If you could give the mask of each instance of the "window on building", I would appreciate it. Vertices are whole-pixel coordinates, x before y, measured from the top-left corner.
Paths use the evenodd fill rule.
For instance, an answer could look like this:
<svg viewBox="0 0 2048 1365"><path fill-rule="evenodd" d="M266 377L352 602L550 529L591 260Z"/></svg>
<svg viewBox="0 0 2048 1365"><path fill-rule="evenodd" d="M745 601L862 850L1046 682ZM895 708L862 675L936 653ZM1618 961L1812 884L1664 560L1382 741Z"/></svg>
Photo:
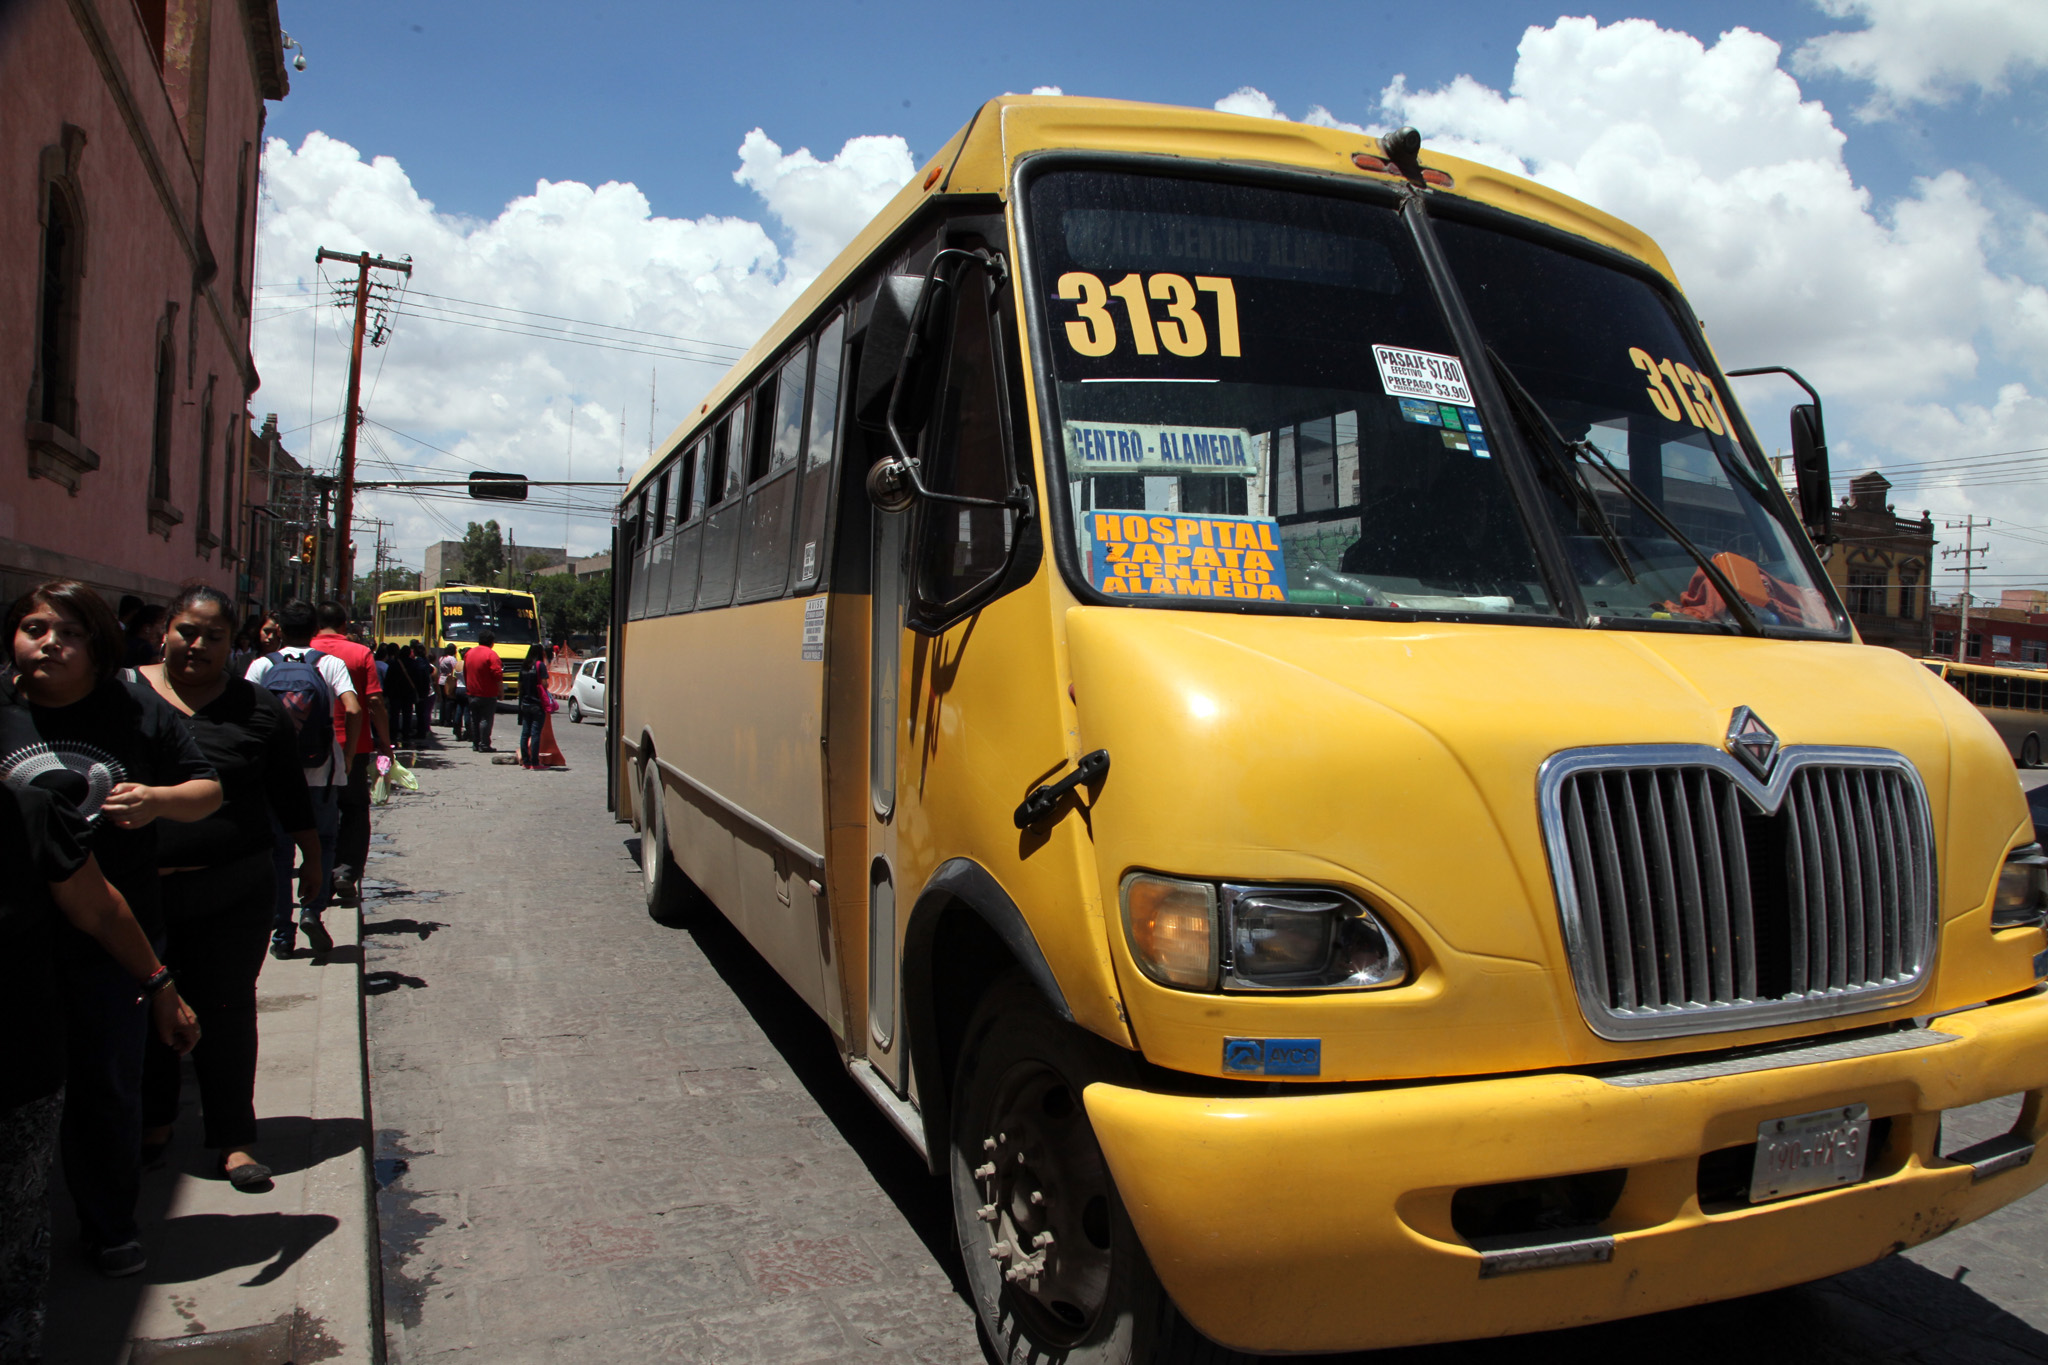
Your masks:
<svg viewBox="0 0 2048 1365"><path fill-rule="evenodd" d="M175 304L160 324L155 357L155 391L151 451L149 497L159 502L169 503L171 492L170 449L174 409L175 363L173 344Z"/></svg>
<svg viewBox="0 0 2048 1365"><path fill-rule="evenodd" d="M2013 639L2008 635L1992 635L1992 654L1997 655L2004 655L2008 656L2012 655Z"/></svg>
<svg viewBox="0 0 2048 1365"><path fill-rule="evenodd" d="M2048 664L2048 640L2026 639L2019 642L2019 657L2022 662Z"/></svg>
<svg viewBox="0 0 2048 1365"><path fill-rule="evenodd" d="M251 305L249 275L247 271L247 244L252 225L249 210L250 175L253 150L252 144L245 141L240 149L237 177L237 191L233 293L238 307L244 316L249 314Z"/></svg>
<svg viewBox="0 0 2048 1365"><path fill-rule="evenodd" d="M1888 574L1883 568L1851 568L1848 573L1847 605L1853 616L1880 616L1886 614L1886 589L1888 585Z"/></svg>
<svg viewBox="0 0 2048 1365"><path fill-rule="evenodd" d="M200 414L199 467L195 548L203 552L217 542L212 533L213 517L212 500L212 455L214 416L213 407L214 377L209 375Z"/></svg>
<svg viewBox="0 0 2048 1365"><path fill-rule="evenodd" d="M1900 565L1898 571L1899 595L1897 616L1903 620L1916 620L1920 618L1921 599L1923 595L1921 567L1916 564Z"/></svg>
<svg viewBox="0 0 2048 1365"><path fill-rule="evenodd" d="M1934 631L1933 651L1937 656L1954 657L1956 643L1956 632L1952 629Z"/></svg>
<svg viewBox="0 0 2048 1365"><path fill-rule="evenodd" d="M1981 658L1983 651L1983 637L1981 632L1973 631L1968 634L1967 641L1967 657L1973 659Z"/></svg>
<svg viewBox="0 0 2048 1365"><path fill-rule="evenodd" d="M61 180L48 180L44 186L41 276L32 418L71 433L77 433L77 363L81 283L84 253L82 216L70 187Z"/></svg>

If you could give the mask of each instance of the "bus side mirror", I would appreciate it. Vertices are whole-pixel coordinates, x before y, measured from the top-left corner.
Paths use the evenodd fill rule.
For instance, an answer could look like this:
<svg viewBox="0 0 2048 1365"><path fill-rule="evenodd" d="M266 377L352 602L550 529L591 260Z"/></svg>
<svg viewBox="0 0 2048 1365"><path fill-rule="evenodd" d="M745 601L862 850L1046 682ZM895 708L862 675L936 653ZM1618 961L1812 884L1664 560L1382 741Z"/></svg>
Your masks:
<svg viewBox="0 0 2048 1365"><path fill-rule="evenodd" d="M1791 409L1791 442L1801 518L1814 545L1825 545L1831 540L1832 493L1828 453L1820 409L1817 404L1798 404Z"/></svg>

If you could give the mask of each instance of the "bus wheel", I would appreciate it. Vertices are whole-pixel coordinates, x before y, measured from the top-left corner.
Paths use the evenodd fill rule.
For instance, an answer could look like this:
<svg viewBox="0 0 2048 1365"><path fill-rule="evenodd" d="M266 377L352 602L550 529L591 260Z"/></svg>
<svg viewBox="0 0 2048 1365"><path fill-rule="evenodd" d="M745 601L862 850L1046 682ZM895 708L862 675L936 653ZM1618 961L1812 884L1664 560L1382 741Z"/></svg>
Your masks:
<svg viewBox="0 0 2048 1365"><path fill-rule="evenodd" d="M2041 762L2041 745L2037 735L2029 734L2023 743L2020 755L2019 764L2022 768L2031 769L2039 767Z"/></svg>
<svg viewBox="0 0 2048 1365"><path fill-rule="evenodd" d="M646 905L650 918L664 926L679 927L687 918L689 899L686 879L671 855L668 844L660 774L652 758L642 763L641 824L641 864Z"/></svg>
<svg viewBox="0 0 2048 1365"><path fill-rule="evenodd" d="M1052 1016L1034 987L1012 976L992 989L978 1007L962 1045L953 1094L949 1180L956 1234L981 1326L1005 1365L1054 1359L1076 1365L1200 1362L1205 1365L1245 1359L1206 1340L1182 1319L1159 1283L1121 1203L1080 1098L1086 1083L1119 1074L1117 1050Z"/></svg>

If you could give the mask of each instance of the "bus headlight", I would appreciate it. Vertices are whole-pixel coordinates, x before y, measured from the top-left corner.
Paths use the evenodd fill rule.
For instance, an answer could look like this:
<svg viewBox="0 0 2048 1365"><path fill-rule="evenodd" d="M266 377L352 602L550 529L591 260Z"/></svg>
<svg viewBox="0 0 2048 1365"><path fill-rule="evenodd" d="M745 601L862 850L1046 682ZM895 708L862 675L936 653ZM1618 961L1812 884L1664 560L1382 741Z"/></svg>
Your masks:
<svg viewBox="0 0 2048 1365"><path fill-rule="evenodd" d="M1192 989L1214 990L1216 979L1216 892L1211 885L1134 872L1123 880L1121 895L1125 932L1138 966L1149 977L1163 984Z"/></svg>
<svg viewBox="0 0 2048 1365"><path fill-rule="evenodd" d="M1406 977L1406 961L1397 939L1370 909L1349 895L1324 888L1283 889L1224 886L1222 900L1227 933L1222 978L1224 990L1349 990L1382 988L1400 984Z"/></svg>
<svg viewBox="0 0 2048 1365"><path fill-rule="evenodd" d="M1352 895L1322 887L1260 887L1231 884L1217 885L1147 873L1127 874L1119 890L1126 937L1139 969L1151 980L1183 989L1236 992L1363 990L1397 986L1406 979L1408 962L1397 938L1368 907Z"/></svg>
<svg viewBox="0 0 2048 1365"><path fill-rule="evenodd" d="M1991 919L1993 929L2035 926L2048 922L2048 855L2039 843L2031 843L2015 849L2008 855L1999 876Z"/></svg>

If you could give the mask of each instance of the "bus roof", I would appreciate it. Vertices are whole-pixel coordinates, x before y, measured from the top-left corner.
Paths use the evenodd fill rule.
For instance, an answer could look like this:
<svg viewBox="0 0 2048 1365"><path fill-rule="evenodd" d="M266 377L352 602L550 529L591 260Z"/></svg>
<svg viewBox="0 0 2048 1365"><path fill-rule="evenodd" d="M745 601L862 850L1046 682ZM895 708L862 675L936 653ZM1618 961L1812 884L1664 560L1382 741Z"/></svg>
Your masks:
<svg viewBox="0 0 2048 1365"><path fill-rule="evenodd" d="M1386 182L1401 177L1362 170L1351 159L1356 152L1380 155L1376 139L1347 130L1177 106L1078 97L1005 95L988 101L911 179L660 444L634 476L624 496L632 496L658 467L840 289L928 198L973 195L1007 197L1014 161L1028 153L1055 148L1154 154L1305 169ZM1470 199L1526 217L1633 256L1677 283L1667 259L1649 237L1615 217L1523 177L1425 148L1421 163L1450 174L1454 186L1431 191Z"/></svg>

